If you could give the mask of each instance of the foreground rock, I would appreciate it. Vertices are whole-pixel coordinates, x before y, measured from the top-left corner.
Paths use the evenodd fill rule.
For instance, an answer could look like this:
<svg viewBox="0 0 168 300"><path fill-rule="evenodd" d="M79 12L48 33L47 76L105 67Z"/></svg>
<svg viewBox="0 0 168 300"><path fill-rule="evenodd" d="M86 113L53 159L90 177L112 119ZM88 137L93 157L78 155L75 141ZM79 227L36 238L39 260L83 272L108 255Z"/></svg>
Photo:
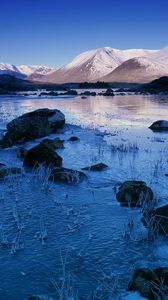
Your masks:
<svg viewBox="0 0 168 300"><path fill-rule="evenodd" d="M142 181L125 181L119 188L119 190L116 195L117 200L122 204L120 205L131 207L142 207L144 202L151 204L151 207L154 203L154 196L152 191L147 185L146 187L146 183Z"/></svg>
<svg viewBox="0 0 168 300"><path fill-rule="evenodd" d="M168 205L166 205L161 207L160 207L153 210L150 215L145 216L145 215L143 216L142 221L146 227L150 227L149 229L153 228L152 229L153 233L157 233L161 234L166 235L168 234Z"/></svg>
<svg viewBox="0 0 168 300"><path fill-rule="evenodd" d="M99 163L88 167L81 168L83 169L81 170L99 171L101 171L107 168L108 166L106 164L102 163Z"/></svg>
<svg viewBox="0 0 168 300"><path fill-rule="evenodd" d="M1 165L0 168L0 180L4 179L6 176L20 174L22 173L22 169L20 168L15 167L11 168L6 167L5 165Z"/></svg>
<svg viewBox="0 0 168 300"><path fill-rule="evenodd" d="M153 270L145 269L136 269L133 274L132 280L129 284L128 289L130 291L139 291L142 296L147 298L151 300L165 299L168 294L168 267L161 267Z"/></svg>
<svg viewBox="0 0 168 300"><path fill-rule="evenodd" d="M49 134L57 132L58 130L59 129L63 127L65 123L65 117L63 113L61 111L57 110L50 110L46 108L47 109L40 109L23 115L15 119L9 123L7 125L7 132L3 138L0 143L1 147L4 148L9 147L16 144L32 140L36 138L38 138L49 135Z"/></svg>
<svg viewBox="0 0 168 300"><path fill-rule="evenodd" d="M43 164L44 166L57 167L63 166L62 165L62 159L52 148L45 145L45 144L42 143L30 149L27 153L24 159L24 166L31 168L35 167L33 166L37 166L37 167L41 164Z"/></svg>
<svg viewBox="0 0 168 300"><path fill-rule="evenodd" d="M159 132L160 131L168 131L168 121L166 120L160 120L155 122L149 127L151 130L158 132L157 131Z"/></svg>
<svg viewBox="0 0 168 300"><path fill-rule="evenodd" d="M54 168L51 172L49 179L50 180L54 182L72 183L78 183L82 181L82 180L86 178L86 176L83 172L75 170L64 168Z"/></svg>

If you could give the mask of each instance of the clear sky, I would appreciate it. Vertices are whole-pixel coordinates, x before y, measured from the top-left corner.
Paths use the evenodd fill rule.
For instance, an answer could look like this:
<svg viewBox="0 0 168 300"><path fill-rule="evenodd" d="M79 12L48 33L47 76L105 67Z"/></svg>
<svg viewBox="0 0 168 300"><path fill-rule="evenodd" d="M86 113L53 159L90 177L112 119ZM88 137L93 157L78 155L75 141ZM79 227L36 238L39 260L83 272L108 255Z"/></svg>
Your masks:
<svg viewBox="0 0 168 300"><path fill-rule="evenodd" d="M50 0L0 0L0 61L7 62L14 64L36 64L47 65L56 67L61 66L66 63L79 53L86 50L107 46L123 49L130 48L144 48L157 49L168 45L168 0L115 0Z"/></svg>

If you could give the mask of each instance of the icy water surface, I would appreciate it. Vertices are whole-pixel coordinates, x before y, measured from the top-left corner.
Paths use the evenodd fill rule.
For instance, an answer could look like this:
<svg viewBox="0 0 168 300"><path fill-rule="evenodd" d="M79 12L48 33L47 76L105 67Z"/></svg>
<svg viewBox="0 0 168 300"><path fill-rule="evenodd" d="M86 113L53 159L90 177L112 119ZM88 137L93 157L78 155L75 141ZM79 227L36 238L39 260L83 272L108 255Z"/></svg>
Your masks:
<svg viewBox="0 0 168 300"><path fill-rule="evenodd" d="M0 299L7 300L23 300L32 294L43 294L58 299L57 286L63 282L62 263L65 267L66 279L65 288L71 285L73 291L78 291L79 299L88 299L93 299L93 293L100 297L95 299L107 299L108 294L113 299L121 299L127 287L133 268L143 266L154 267L168 265L165 253L168 251L167 240L162 238L151 241L146 240L147 233L141 222L141 214L139 210L120 207L115 197L115 190L121 182L131 179L144 180L153 190L159 205L167 202L167 188L168 178L164 174L168 173L167 152L168 134L154 133L147 128L154 121L160 119L167 119L168 103L168 98L133 96L102 97L74 98L38 98L38 99L18 97L0 99L0 128L4 131L7 122L24 113L40 108L57 108L65 113L67 123L72 124L67 126L65 132L55 136L65 139L65 149L58 151L63 158L63 166L78 169L99 162L105 162L109 167L103 172L86 172L88 179L79 185L48 184L42 170L8 179L0 184L0 242L6 245L0 247ZM1 151L1 161L10 166L21 166L22 162L16 157L17 147ZM72 143L66 140L73 135L78 136L81 141ZM131 232L128 225L130 220L135 224ZM28 148L39 141L27 144ZM16 245L18 251L14 254Z"/></svg>

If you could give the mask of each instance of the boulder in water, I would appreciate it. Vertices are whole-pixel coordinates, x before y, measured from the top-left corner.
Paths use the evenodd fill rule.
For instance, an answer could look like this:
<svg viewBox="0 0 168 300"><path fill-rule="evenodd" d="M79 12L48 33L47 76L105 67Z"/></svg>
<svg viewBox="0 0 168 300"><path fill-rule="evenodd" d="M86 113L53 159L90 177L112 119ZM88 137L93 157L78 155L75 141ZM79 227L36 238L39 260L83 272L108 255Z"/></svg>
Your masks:
<svg viewBox="0 0 168 300"><path fill-rule="evenodd" d="M81 170L99 171L101 171L107 168L108 166L106 164L102 163L99 163L88 167L81 168L83 169Z"/></svg>
<svg viewBox="0 0 168 300"><path fill-rule="evenodd" d="M78 183L82 181L82 180L86 178L86 176L83 172L75 170L64 168L54 168L51 172L49 179L50 180L54 182L72 183Z"/></svg>
<svg viewBox="0 0 168 300"><path fill-rule="evenodd" d="M39 166L40 164L44 164L44 166L57 167L63 166L62 165L62 158L51 148L42 143L30 149L27 153L24 159L24 166L31 168L32 168L35 166Z"/></svg>
<svg viewBox="0 0 168 300"><path fill-rule="evenodd" d="M47 109L41 109L33 111L34 112L27 113L15 119L9 123L7 125L7 132L3 138L0 143L1 147L4 148L12 146L16 144L21 143L28 141L48 135L56 132L65 125L65 118L64 114L60 111L55 109L51 110L46 108Z"/></svg>
<svg viewBox="0 0 168 300"><path fill-rule="evenodd" d="M164 131L168 131L168 121L166 120L160 120L155 122L149 127L149 128L154 131L157 132Z"/></svg>
<svg viewBox="0 0 168 300"><path fill-rule="evenodd" d="M150 187L147 186L145 182L141 181L126 181L120 186L118 191L116 195L117 200L119 201L121 205L126 206L136 207L140 207L144 204L142 202L144 201L149 204L154 205L154 196L152 191Z"/></svg>

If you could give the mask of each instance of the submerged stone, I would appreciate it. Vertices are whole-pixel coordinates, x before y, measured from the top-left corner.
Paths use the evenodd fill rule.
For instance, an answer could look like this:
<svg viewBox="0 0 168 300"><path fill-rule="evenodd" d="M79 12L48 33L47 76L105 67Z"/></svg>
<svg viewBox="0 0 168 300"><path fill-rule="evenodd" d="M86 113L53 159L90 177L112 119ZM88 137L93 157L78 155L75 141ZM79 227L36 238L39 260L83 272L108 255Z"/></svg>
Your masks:
<svg viewBox="0 0 168 300"><path fill-rule="evenodd" d="M108 166L106 164L102 163L99 163L88 167L81 168L83 169L81 170L99 171L101 171L107 168Z"/></svg>
<svg viewBox="0 0 168 300"><path fill-rule="evenodd" d="M54 168L51 172L49 179L50 180L54 182L61 181L59 182L68 183L78 183L82 181L82 180L86 178L86 176L83 172L66 168Z"/></svg>
<svg viewBox="0 0 168 300"><path fill-rule="evenodd" d="M4 179L6 176L20 174L22 173L22 169L21 168L13 167L14 168L2 167L4 168L0 168L0 180Z"/></svg>
<svg viewBox="0 0 168 300"><path fill-rule="evenodd" d="M80 139L79 138L75 136L72 136L67 140L72 142L76 141L79 141Z"/></svg>
<svg viewBox="0 0 168 300"><path fill-rule="evenodd" d="M48 147L52 148L53 149L63 149L64 147L64 141L59 138L54 138L56 139L45 139L41 141L43 142L40 142Z"/></svg>

